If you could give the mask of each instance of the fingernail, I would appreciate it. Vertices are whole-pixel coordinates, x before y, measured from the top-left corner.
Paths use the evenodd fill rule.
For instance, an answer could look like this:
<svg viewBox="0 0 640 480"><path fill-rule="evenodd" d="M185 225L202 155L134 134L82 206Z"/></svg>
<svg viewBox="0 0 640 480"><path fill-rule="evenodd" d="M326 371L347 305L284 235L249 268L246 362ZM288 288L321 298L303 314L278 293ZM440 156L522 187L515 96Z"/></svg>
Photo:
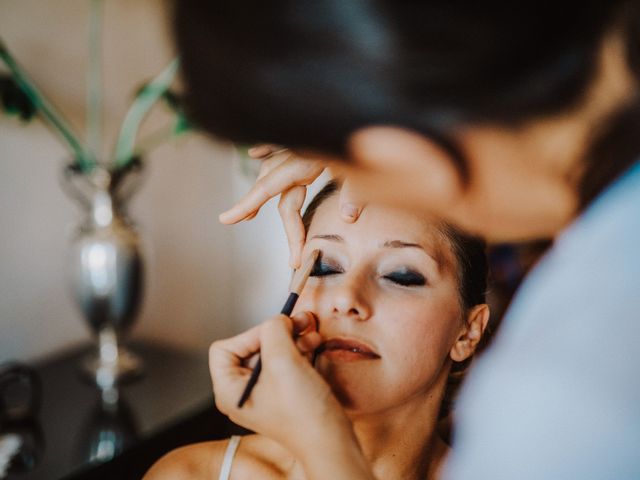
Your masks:
<svg viewBox="0 0 640 480"><path fill-rule="evenodd" d="M358 209L354 204L348 203L341 205L341 213L343 217L349 218L351 219L356 218L358 211Z"/></svg>

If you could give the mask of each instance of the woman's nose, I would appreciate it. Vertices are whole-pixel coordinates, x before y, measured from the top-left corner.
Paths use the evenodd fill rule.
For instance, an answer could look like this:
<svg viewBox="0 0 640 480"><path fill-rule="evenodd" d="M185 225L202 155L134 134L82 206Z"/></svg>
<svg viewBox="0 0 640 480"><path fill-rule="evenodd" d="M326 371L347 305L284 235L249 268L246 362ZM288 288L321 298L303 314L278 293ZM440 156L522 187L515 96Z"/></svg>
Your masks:
<svg viewBox="0 0 640 480"><path fill-rule="evenodd" d="M333 299L333 313L337 315L351 317L357 320L367 320L371 315L371 309L368 297L366 292L367 290L366 282L361 278L354 278L352 279L347 279L339 285L336 286Z"/></svg>

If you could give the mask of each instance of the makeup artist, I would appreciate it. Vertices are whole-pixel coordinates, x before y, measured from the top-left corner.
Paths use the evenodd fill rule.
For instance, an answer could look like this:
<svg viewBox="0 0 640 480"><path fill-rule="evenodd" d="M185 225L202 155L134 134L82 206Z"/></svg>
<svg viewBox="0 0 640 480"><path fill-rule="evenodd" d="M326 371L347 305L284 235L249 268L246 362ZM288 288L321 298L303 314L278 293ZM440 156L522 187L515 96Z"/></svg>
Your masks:
<svg viewBox="0 0 640 480"><path fill-rule="evenodd" d="M640 339L640 176L639 1L540 2L362 1L227 1L181 0L176 3L176 33L182 57L191 116L208 132L239 142L287 145L307 159L284 152L271 157L249 195L221 218L228 224L252 217L266 200L282 193L281 208L292 246L292 264L299 261L300 231L299 211L306 187L327 165L349 178L355 197L360 189L381 202L439 217L496 242L555 236L555 245L528 277L507 314L497 340L472 371L458 408L458 429L445 476L454 479L640 479L640 377L637 373L637 346ZM299 454L308 479L373 479L342 409L324 382L299 353L291 339L291 320L280 315L264 323L262 328L212 345L211 368L217 405L235 421L272 438ZM237 368L243 358L261 349L264 372L248 403L240 410L235 406L248 377ZM341 202L352 222L359 210Z"/></svg>

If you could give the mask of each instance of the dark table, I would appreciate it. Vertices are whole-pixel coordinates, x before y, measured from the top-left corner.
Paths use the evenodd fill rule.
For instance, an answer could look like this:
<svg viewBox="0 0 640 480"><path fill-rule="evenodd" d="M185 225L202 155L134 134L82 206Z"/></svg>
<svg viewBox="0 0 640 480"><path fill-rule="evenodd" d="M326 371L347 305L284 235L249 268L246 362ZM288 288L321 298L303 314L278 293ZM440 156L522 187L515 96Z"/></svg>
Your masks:
<svg viewBox="0 0 640 480"><path fill-rule="evenodd" d="M78 370L79 360L92 348L88 345L66 351L35 365L43 386L43 401L38 417L17 427L30 434L37 451L34 468L27 472L9 474L9 480L49 480L62 479L123 480L140 478L153 462L166 452L181 445L211 439L220 439L243 431L215 409L208 370L206 351L196 353L154 344L137 342L130 348L145 360L145 373L141 378L120 387L117 406L109 406L102 401L98 390L80 377Z"/></svg>

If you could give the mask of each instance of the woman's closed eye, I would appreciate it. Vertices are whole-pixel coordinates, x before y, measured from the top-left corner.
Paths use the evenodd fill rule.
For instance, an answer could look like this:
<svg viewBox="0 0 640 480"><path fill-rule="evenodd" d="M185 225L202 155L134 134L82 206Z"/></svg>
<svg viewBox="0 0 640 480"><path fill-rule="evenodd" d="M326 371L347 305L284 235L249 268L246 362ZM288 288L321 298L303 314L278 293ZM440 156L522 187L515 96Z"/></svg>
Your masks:
<svg viewBox="0 0 640 480"><path fill-rule="evenodd" d="M424 286L426 283L426 278L421 274L412 270L405 270L403 269L384 275L383 278L401 286Z"/></svg>
<svg viewBox="0 0 640 480"><path fill-rule="evenodd" d="M310 275L311 276L321 277L343 273L343 270L339 266L323 261L319 258L314 265Z"/></svg>

